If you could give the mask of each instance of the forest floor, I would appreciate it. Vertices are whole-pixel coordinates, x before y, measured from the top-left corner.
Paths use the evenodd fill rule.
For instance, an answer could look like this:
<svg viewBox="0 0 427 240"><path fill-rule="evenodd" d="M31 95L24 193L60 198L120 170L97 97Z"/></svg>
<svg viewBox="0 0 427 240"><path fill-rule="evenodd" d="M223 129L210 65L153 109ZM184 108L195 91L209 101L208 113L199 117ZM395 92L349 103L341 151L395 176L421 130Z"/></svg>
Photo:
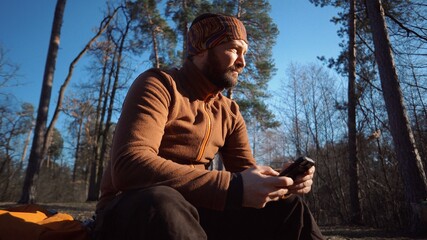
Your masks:
<svg viewBox="0 0 427 240"><path fill-rule="evenodd" d="M427 237L415 237L405 233L387 230L355 226L322 226L321 229L326 239L331 240L405 240L422 239L427 240ZM95 209L96 203L40 203L40 205L46 208L46 209L69 214L73 216L77 220L83 221L92 217ZM0 202L0 209L4 209L17 205L10 202Z"/></svg>

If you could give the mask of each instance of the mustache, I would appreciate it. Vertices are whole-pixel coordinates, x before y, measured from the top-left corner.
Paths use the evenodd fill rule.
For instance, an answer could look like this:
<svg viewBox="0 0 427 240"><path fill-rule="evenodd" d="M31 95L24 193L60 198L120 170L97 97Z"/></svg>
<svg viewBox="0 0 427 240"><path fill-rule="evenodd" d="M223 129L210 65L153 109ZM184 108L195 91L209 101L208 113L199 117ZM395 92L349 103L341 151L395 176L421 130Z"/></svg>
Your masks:
<svg viewBox="0 0 427 240"><path fill-rule="evenodd" d="M241 74L243 70L243 66L232 66L230 67L226 70L231 71L236 71L239 73L237 74Z"/></svg>

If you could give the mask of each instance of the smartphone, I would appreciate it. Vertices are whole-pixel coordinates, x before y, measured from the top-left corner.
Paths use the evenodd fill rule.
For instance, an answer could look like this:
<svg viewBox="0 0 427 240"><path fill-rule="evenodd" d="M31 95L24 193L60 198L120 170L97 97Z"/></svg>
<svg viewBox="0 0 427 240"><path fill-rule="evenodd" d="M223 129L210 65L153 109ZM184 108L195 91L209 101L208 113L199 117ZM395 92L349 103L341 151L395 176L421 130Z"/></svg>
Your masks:
<svg viewBox="0 0 427 240"><path fill-rule="evenodd" d="M315 161L307 157L303 156L304 157L300 157L296 160L289 166L281 172L279 176L285 176L294 179L299 175L304 173L310 168L315 165Z"/></svg>

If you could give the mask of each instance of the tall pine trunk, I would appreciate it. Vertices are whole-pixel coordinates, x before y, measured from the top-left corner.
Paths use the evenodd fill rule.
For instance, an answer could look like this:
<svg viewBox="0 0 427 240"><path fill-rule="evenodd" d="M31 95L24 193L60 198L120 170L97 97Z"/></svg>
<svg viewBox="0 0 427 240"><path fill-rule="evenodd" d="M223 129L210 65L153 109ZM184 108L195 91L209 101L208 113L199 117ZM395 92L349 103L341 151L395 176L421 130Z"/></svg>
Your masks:
<svg viewBox="0 0 427 240"><path fill-rule="evenodd" d="M348 30L349 34L348 57L348 150L350 183L349 183L351 215L350 216L350 222L353 224L362 224L361 210L359 196L359 179L358 168L359 162L358 158L357 143L356 116L356 107L357 103L356 94L356 53L355 36L356 31L355 24L356 20L355 15L355 0L350 0L349 24L349 28Z"/></svg>
<svg viewBox="0 0 427 240"><path fill-rule="evenodd" d="M375 50L375 56L378 66L385 103L389 120L390 129L392 136L399 168L405 188L404 192L406 201L410 207L410 228L411 232L419 232L426 226L422 226L421 217L421 201L427 197L427 181L422 162L416 147L414 138L408 118L397 74L391 49L391 45L384 17L384 12L380 0L370 0L365 2L367 3L368 14L374 42Z"/></svg>
<svg viewBox="0 0 427 240"><path fill-rule="evenodd" d="M37 116L32 145L24 182L21 197L18 203L27 203L35 201L35 191L34 178L38 171L39 163L43 157L42 150L43 152L44 139L45 133L52 88L55 68L60 39L60 33L62 25L65 6L66 4L66 0L57 0L51 34L49 46L45 68Z"/></svg>

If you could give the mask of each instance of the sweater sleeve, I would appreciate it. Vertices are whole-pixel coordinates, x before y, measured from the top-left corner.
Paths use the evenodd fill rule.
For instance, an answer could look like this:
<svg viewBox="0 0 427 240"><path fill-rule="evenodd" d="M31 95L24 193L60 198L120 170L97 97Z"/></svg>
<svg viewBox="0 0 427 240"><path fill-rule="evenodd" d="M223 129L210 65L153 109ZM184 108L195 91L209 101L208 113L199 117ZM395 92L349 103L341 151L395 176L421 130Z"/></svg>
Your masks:
<svg viewBox="0 0 427 240"><path fill-rule="evenodd" d="M240 172L257 164L252 154L252 150L251 150L245 122L242 116L236 103L233 101L230 109L236 117L234 126L227 137L224 146L220 149L222 159L225 167L228 171L233 172Z"/></svg>
<svg viewBox="0 0 427 240"><path fill-rule="evenodd" d="M120 191L124 191L156 185L163 185L170 186L178 190L189 201L195 206L220 210L224 209L230 180L230 173L225 171L211 171L180 164L159 156L159 147L161 143L168 117L170 101L174 98L171 94L170 84L156 73L148 71L138 77L131 87L124 102L121 115L116 126L111 153L111 174L113 187Z"/></svg>

